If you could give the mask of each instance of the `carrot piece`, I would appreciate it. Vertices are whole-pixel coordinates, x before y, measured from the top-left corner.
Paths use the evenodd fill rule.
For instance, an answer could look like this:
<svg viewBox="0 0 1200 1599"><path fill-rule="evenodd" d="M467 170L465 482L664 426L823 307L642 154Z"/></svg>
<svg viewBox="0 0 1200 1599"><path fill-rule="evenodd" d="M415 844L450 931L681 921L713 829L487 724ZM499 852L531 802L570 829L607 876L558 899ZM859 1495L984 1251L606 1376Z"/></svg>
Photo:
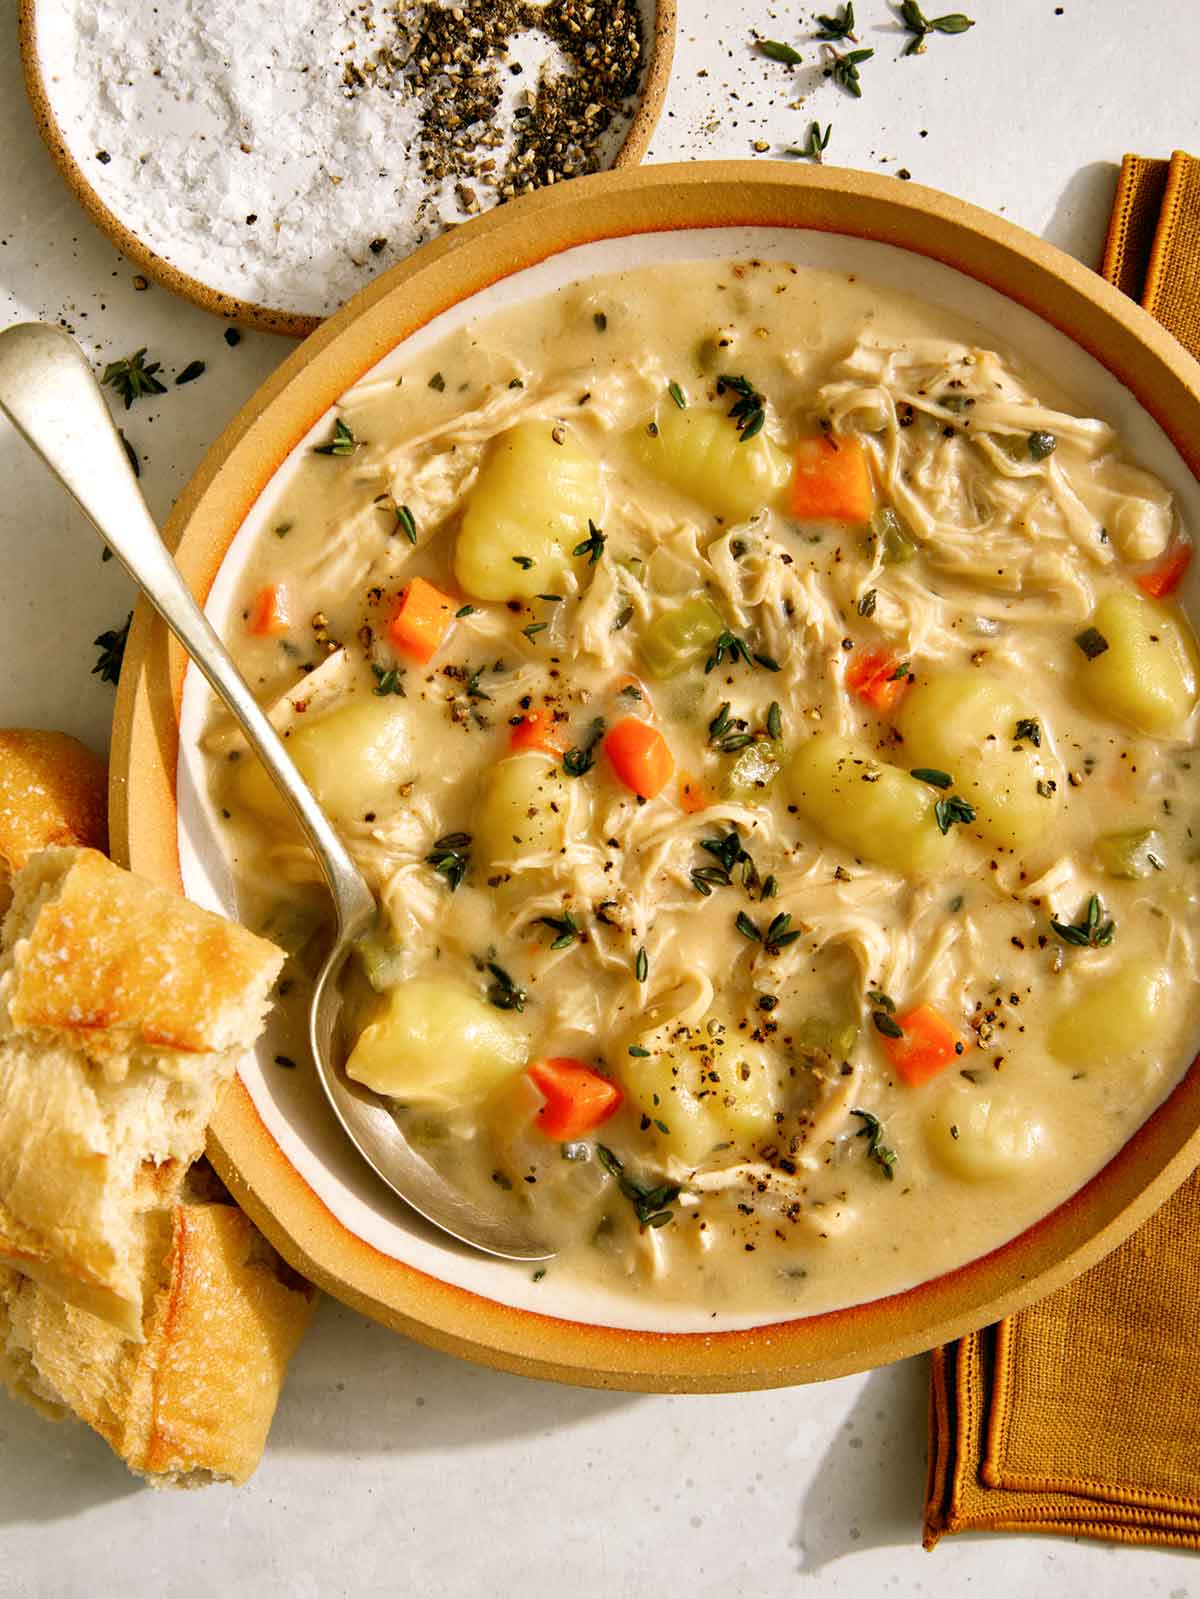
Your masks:
<svg viewBox="0 0 1200 1599"><path fill-rule="evenodd" d="M965 1041L936 1009L927 1002L895 1017L904 1036L900 1038L883 1037L884 1049L893 1067L909 1086L917 1086L938 1074L963 1054L966 1047Z"/></svg>
<svg viewBox="0 0 1200 1599"><path fill-rule="evenodd" d="M574 1140L604 1122L616 1112L623 1100L622 1091L616 1084L576 1058L558 1057L535 1062L526 1074L545 1099L537 1114L538 1125L545 1136L558 1141Z"/></svg>
<svg viewBox="0 0 1200 1599"><path fill-rule="evenodd" d="M1180 540L1171 548L1158 566L1135 577L1136 585L1148 596L1154 598L1165 598L1175 591L1183 579L1191 563L1193 548L1191 544Z"/></svg>
<svg viewBox="0 0 1200 1599"><path fill-rule="evenodd" d="M646 799L653 798L662 791L674 772L674 760L664 736L655 728L637 718L629 717L616 722L605 736L603 747L618 780L635 794Z"/></svg>
<svg viewBox="0 0 1200 1599"><path fill-rule="evenodd" d="M387 626L387 637L396 648L423 663L428 662L438 649L450 627L454 617L454 601L422 577L415 577L403 592Z"/></svg>
<svg viewBox="0 0 1200 1599"><path fill-rule="evenodd" d="M556 756L563 753L561 744L554 735L552 712L543 708L526 713L510 728L509 747L510 752L537 750Z"/></svg>
<svg viewBox="0 0 1200 1599"><path fill-rule="evenodd" d="M282 585L268 584L259 590L252 603L247 623L250 633L262 636L275 636L287 632L291 625L291 620L288 596Z"/></svg>
<svg viewBox="0 0 1200 1599"><path fill-rule="evenodd" d="M800 440L796 448L791 493L791 514L799 520L866 522L874 509L874 498L866 455L858 438L848 436L835 440L824 435Z"/></svg>
<svg viewBox="0 0 1200 1599"><path fill-rule="evenodd" d="M681 775L680 790L680 805L685 814L692 815L704 810L712 801L714 796L703 781L687 773Z"/></svg>
<svg viewBox="0 0 1200 1599"><path fill-rule="evenodd" d="M908 670L901 672L897 658L887 650L865 652L855 657L847 670L846 683L852 692L882 713L893 711L907 688Z"/></svg>

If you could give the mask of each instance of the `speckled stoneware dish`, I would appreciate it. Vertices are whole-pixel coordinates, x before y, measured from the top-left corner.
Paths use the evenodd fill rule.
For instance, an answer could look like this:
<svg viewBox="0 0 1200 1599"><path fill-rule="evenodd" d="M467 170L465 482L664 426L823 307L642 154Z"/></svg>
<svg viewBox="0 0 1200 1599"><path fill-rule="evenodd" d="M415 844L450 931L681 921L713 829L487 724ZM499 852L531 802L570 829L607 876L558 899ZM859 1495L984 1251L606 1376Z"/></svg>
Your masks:
<svg viewBox="0 0 1200 1599"><path fill-rule="evenodd" d="M63 14L62 0L18 0L18 33L25 83L38 129L58 169L91 221L132 261L150 277L214 314L246 326L300 338L312 333L322 318L293 309L254 303L204 281L202 274L176 266L163 250L144 242L135 215L120 215L107 198L103 180L104 167L95 167L94 150L79 148L79 140L62 114L64 87L71 74L70 51L74 42ZM623 139L614 127L603 150L607 166L618 171L636 166L643 159L659 118L670 77L676 30L676 0L640 0L646 56L632 113L624 124ZM155 204L155 194L149 193L145 203ZM386 204L379 213L386 220Z"/></svg>
<svg viewBox="0 0 1200 1599"><path fill-rule="evenodd" d="M1077 262L993 216L918 186L836 169L798 170L769 162L660 167L575 181L500 210L427 247L370 286L296 351L226 430L178 503L166 534L185 574L221 626L241 563L297 453L325 429L334 399L376 366L415 352L469 318L602 271L692 258L773 257L860 274L973 318L1062 382L1090 412L1116 424L1133 454L1174 489L1187 522L1200 528L1200 367L1142 311ZM819 1379L903 1357L989 1322L1057 1288L1114 1247L1162 1202L1200 1159L1200 1062L1193 1064L1155 1113L1097 1176L1043 1220L990 1254L907 1291L824 1315L749 1325L743 1316L636 1305L472 1254L433 1234L384 1188L337 1132L309 1075L251 1061L229 1094L212 1131L211 1156L239 1201L293 1265L361 1311L442 1349L534 1376L629 1389L742 1389ZM231 905L229 878L207 808L195 746L202 709L201 683L144 604L135 617L120 686L113 760L112 829L115 852L137 870L216 906Z"/></svg>

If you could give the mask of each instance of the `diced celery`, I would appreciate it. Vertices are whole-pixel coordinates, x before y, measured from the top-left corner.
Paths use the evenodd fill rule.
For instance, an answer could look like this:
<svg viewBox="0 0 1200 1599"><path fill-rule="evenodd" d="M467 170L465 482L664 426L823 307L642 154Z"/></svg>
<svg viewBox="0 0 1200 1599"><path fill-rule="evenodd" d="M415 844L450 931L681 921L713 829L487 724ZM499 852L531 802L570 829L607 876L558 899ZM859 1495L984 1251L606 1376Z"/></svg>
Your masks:
<svg viewBox="0 0 1200 1599"><path fill-rule="evenodd" d="M913 559L918 553L919 547L903 520L892 507L880 507L873 512L868 525L872 534L881 544L884 564L903 564Z"/></svg>
<svg viewBox="0 0 1200 1599"><path fill-rule="evenodd" d="M660 614L643 631L640 640L641 653L651 673L658 678L669 678L691 666L703 663L714 641L725 629L723 618L709 600L703 597L695 597Z"/></svg>
<svg viewBox="0 0 1200 1599"><path fill-rule="evenodd" d="M852 1022L822 1017L809 1017L795 1031L794 1036L801 1049L820 1050L835 1060L847 1059L856 1045L859 1028Z"/></svg>
<svg viewBox="0 0 1200 1599"><path fill-rule="evenodd" d="M757 739L741 751L727 779L728 796L751 799L768 789L778 775L782 764L782 745L768 739Z"/></svg>
<svg viewBox="0 0 1200 1599"><path fill-rule="evenodd" d="M406 977L404 953L381 930L375 929L357 942L355 948L365 976L376 993L383 993L393 988Z"/></svg>
<svg viewBox="0 0 1200 1599"><path fill-rule="evenodd" d="M1149 877L1166 866L1165 845L1161 834L1155 828L1141 828L1105 835L1096 840L1095 850L1106 873L1112 877L1130 879L1140 879Z"/></svg>

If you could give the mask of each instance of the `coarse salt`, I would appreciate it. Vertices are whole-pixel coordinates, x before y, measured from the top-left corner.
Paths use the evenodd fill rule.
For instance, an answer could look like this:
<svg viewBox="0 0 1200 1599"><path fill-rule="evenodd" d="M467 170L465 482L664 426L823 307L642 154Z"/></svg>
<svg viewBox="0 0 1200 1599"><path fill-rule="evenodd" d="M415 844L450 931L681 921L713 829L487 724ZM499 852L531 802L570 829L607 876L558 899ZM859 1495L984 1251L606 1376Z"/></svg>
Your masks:
<svg viewBox="0 0 1200 1599"><path fill-rule="evenodd" d="M51 102L67 143L96 192L127 227L171 265L222 293L286 312L325 316L379 271L446 227L495 202L496 195L483 185L465 193L452 177L434 183L423 173L420 152L422 101L406 77L357 71L353 65L415 22L424 8L361 0L352 7L321 0L289 0L286 7L236 0L166 0L153 7L130 7L125 0L44 0L39 12L39 40ZM502 94L493 126L505 141L489 154L501 165L511 144L515 113L532 87L570 69L556 45L536 27L527 27L506 42Z"/></svg>

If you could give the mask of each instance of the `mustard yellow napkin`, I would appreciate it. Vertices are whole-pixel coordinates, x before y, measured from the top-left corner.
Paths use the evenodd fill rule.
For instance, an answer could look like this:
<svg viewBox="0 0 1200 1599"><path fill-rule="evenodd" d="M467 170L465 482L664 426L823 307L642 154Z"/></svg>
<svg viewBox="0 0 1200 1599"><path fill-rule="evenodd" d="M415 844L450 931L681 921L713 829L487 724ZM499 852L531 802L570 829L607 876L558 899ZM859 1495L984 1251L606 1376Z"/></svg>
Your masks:
<svg viewBox="0 0 1200 1599"><path fill-rule="evenodd" d="M1018 1315L934 1352L931 1397L931 1443L924 1526L926 1548L949 1532L1000 1529L1085 1535L1119 1541L1200 1548L1200 1364L1196 1350L1200 1318L1200 1170L1130 1240L1074 1283ZM1170 162L1124 157L1101 271L1142 304L1200 358L1200 161L1178 151Z"/></svg>

